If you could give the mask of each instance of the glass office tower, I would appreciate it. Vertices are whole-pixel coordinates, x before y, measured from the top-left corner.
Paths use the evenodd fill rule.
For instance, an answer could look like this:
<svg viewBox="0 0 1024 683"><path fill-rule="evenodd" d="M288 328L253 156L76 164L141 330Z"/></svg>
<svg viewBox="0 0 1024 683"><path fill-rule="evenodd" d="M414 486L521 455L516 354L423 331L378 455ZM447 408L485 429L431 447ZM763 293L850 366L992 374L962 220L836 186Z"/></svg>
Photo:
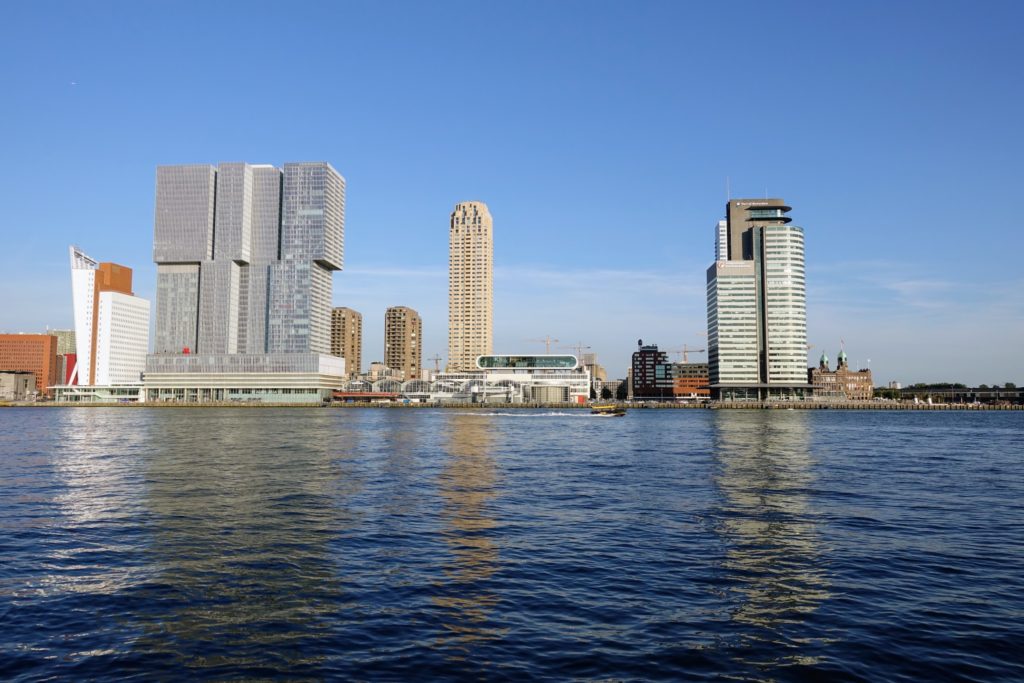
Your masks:
<svg viewBox="0 0 1024 683"><path fill-rule="evenodd" d="M707 272L707 301L709 356L709 377L712 398L720 400L763 400L775 398L803 398L810 395L811 387L807 380L806 303L803 228L790 225L789 208L781 199L738 199L728 201L725 225L719 222L716 232L716 261Z"/></svg>
<svg viewBox="0 0 1024 683"><path fill-rule="evenodd" d="M327 162L286 163L282 168L241 163L157 167L154 261L157 265L157 322L155 352L147 361L147 385L154 400L233 400L231 391L246 383L249 397L256 388L262 400L284 400L273 389L323 389L335 373L341 378L337 359L329 357L333 271L342 269L345 181ZM223 374L304 373L322 365L327 372L310 386L277 386L283 378L244 377L231 384ZM204 381L179 382L182 373Z"/></svg>

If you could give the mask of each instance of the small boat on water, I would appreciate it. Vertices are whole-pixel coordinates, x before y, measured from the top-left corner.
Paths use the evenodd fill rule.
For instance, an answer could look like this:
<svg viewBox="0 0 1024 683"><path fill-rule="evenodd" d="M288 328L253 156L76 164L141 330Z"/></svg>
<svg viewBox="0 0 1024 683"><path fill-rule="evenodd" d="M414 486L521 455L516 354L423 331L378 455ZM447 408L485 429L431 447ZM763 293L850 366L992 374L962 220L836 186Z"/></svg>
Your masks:
<svg viewBox="0 0 1024 683"><path fill-rule="evenodd" d="M620 417L626 415L626 408L618 406L614 404L602 404L600 405L593 405L591 408L591 414L596 415L610 417Z"/></svg>

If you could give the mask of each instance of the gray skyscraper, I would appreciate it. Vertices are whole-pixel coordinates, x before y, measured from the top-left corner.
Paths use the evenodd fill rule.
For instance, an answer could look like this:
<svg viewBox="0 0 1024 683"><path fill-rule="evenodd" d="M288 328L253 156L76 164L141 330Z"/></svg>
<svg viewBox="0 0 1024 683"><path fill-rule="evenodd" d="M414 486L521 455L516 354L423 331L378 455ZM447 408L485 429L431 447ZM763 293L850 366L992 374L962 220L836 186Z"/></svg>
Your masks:
<svg viewBox="0 0 1024 683"><path fill-rule="evenodd" d="M327 162L288 163L281 168L241 163L157 167L154 261L157 265L157 317L155 350L147 371L151 373L224 371L241 366L253 372L306 372L323 364L297 356L329 354L333 271L342 269L345 181Z"/></svg>

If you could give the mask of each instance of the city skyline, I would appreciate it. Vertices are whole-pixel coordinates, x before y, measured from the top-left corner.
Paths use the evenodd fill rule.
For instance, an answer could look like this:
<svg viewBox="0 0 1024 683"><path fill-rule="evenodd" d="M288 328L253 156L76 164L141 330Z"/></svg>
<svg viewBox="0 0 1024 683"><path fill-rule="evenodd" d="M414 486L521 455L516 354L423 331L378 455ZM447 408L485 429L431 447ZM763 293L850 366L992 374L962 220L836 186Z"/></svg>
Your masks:
<svg viewBox="0 0 1024 683"><path fill-rule="evenodd" d="M396 5L274 8L242 17L228 5L209 8L208 31L196 32L188 12L159 7L18 6L1 30L9 106L0 115L12 136L1 178L9 199L0 280L0 328L10 332L72 327L65 249L74 241L134 269L136 295L156 302L156 267L150 263L155 166L248 159L326 159L348 178L346 270L335 275L332 304L364 312L366 349L383 349L383 312L397 301L419 310L424 322L424 356L446 355L447 269L442 237L445 216L465 197L486 201L499 227L494 246L494 352L540 353L544 336L587 343L613 377L623 377L637 337L662 347L701 346L706 323L703 274L714 253L709 233L728 197L782 196L795 207L807 232L807 364L845 344L851 366L871 366L876 383L949 380L975 384L1024 380L1015 349L1024 343L1024 283L1012 257L1024 246L1008 201L1020 188L1022 96L1016 92L1012 31L1024 10L1011 2L972 7L786 5L770 12L801 50L801 55L720 50L726 26L766 15L756 3L696 9L655 2L632 8L576 3L506 7ZM208 48L241 49L251 40L282 40L300 33L313 52L303 71L288 53L259 56L257 67L226 84L202 55ZM779 87L779 102L750 112L724 103L769 81ZM262 108L248 98L267 73L290 75ZM278 126L292 101L315 88L320 100L300 113L301 126ZM455 46L436 40L454 19L485 28ZM185 103L215 103L218 117ZM771 145L772 154L752 155L758 145ZM28 66L17 54L39 54ZM460 97L473 106L450 107Z"/></svg>

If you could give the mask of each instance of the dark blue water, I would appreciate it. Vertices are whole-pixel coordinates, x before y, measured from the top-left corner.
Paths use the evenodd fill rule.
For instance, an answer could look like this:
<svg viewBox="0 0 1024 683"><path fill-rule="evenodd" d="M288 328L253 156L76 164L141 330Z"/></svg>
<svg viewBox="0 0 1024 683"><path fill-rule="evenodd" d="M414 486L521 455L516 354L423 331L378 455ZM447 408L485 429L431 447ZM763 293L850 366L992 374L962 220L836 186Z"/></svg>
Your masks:
<svg viewBox="0 0 1024 683"><path fill-rule="evenodd" d="M632 411L623 419L593 418L581 412L483 414L428 410L0 409L0 677L13 680L66 679L455 679L1023 680L1024 670L1024 413L728 411Z"/></svg>

